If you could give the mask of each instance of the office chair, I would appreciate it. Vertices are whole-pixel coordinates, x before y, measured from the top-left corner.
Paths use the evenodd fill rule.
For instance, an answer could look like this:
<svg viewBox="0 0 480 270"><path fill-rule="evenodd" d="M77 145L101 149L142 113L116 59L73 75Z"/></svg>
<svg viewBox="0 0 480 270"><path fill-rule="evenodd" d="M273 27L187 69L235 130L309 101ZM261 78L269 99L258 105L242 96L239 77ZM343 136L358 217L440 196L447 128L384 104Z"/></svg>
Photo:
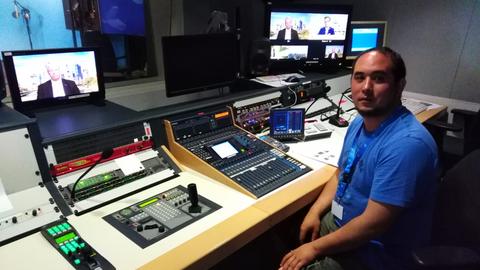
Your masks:
<svg viewBox="0 0 480 270"><path fill-rule="evenodd" d="M432 226L432 246L419 248L413 252L413 259L420 269L480 269L480 217L479 213L480 205L480 149L477 149L466 156L446 173L439 185L437 197L437 204L434 211Z"/></svg>
<svg viewBox="0 0 480 270"><path fill-rule="evenodd" d="M439 155L445 171L449 169L461 159L474 150L480 148L480 110L476 112L458 109L452 109L451 112L453 115L453 122L449 123L441 119L432 119L425 122L425 126L430 132L436 141L439 151ZM446 136L447 131L459 132L463 130L463 139L460 143L461 145L457 152L446 149L444 139Z"/></svg>

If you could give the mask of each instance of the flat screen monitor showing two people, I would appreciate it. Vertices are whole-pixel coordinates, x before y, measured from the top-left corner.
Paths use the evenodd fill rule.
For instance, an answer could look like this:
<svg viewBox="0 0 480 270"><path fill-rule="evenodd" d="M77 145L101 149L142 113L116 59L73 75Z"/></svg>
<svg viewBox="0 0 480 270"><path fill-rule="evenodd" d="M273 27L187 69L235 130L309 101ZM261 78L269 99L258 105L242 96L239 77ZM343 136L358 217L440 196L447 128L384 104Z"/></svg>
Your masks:
<svg viewBox="0 0 480 270"><path fill-rule="evenodd" d="M320 63L332 60L343 59L348 35L347 29L350 20L351 6L309 5L293 4L275 5L267 6L267 34L271 43L271 50L270 59L274 61L297 61L301 60L312 63L316 62Z"/></svg>
<svg viewBox="0 0 480 270"><path fill-rule="evenodd" d="M235 33L217 33L213 34L190 35L178 36L167 36L162 38L166 91L167 97L171 97L186 94L217 88L229 85L236 80L240 67L239 63L238 42Z"/></svg>
<svg viewBox="0 0 480 270"><path fill-rule="evenodd" d="M347 52L346 59L351 60L355 59L362 52L372 48L380 47L385 46L386 35L387 31L387 21L352 21L350 30L351 34L350 36L349 45L347 48Z"/></svg>
<svg viewBox="0 0 480 270"><path fill-rule="evenodd" d="M21 51L8 51L2 53L5 65L7 77L11 92L12 100L15 109L22 111L26 111L46 106L74 102L82 100L96 101L103 100L105 96L103 81L97 51L93 48L69 48L67 49L56 49Z"/></svg>

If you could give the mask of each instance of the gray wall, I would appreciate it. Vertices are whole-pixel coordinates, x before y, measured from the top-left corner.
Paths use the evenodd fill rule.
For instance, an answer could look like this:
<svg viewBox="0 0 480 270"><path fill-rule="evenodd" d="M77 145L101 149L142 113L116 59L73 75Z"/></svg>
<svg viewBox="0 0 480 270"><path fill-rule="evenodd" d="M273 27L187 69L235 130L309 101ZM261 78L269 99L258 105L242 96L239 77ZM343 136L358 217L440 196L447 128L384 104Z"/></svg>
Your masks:
<svg viewBox="0 0 480 270"><path fill-rule="evenodd" d="M401 53L405 60L407 67L407 91L480 103L480 46L480 0L388 0L384 1L376 0L329 0L325 1L294 1L308 3L353 4L353 20L388 20L387 45ZM242 22L247 38L258 38L263 34L264 21L263 0L230 1L184 0L185 32L196 32L206 25L205 19L210 11L216 8L230 11L239 5L242 9Z"/></svg>

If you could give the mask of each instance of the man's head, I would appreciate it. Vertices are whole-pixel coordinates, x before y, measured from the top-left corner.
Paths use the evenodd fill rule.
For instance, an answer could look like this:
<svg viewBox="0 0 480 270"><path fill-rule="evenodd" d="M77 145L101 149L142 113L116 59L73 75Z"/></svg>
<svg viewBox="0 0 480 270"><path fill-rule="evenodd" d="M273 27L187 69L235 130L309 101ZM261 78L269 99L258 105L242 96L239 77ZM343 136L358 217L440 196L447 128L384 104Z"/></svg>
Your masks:
<svg viewBox="0 0 480 270"><path fill-rule="evenodd" d="M61 70L59 66L55 64L49 63L47 63L46 66L47 73L48 73L52 81L56 81L60 79L61 79Z"/></svg>
<svg viewBox="0 0 480 270"><path fill-rule="evenodd" d="M352 97L355 105L359 113L363 116L382 116L391 112L397 105L401 104L401 95L406 83L405 77L406 75L406 70L404 62L399 54L387 47L381 47L368 50L359 55L355 61L353 67L353 73L351 79Z"/></svg>
<svg viewBox="0 0 480 270"><path fill-rule="evenodd" d="M285 28L287 29L291 29L293 24L292 21L293 20L289 17L286 17L285 20Z"/></svg>
<svg viewBox="0 0 480 270"><path fill-rule="evenodd" d="M325 16L324 19L324 23L325 27L329 27L331 19L329 16Z"/></svg>

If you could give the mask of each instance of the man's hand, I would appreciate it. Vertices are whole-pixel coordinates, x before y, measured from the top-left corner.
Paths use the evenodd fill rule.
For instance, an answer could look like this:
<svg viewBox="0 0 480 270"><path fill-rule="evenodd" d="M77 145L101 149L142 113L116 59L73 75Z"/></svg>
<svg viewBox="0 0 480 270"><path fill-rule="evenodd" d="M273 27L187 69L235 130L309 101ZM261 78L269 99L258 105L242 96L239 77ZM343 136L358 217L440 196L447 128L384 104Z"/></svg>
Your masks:
<svg viewBox="0 0 480 270"><path fill-rule="evenodd" d="M305 243L313 241L319 237L320 226L321 224L319 213L318 214L316 210L314 212L312 208L307 214L304 219L300 227L300 241L301 243Z"/></svg>
<svg viewBox="0 0 480 270"><path fill-rule="evenodd" d="M285 255L281 261L279 270L296 270L300 269L312 261L316 258L317 252L314 247L312 243L307 243L292 251Z"/></svg>

